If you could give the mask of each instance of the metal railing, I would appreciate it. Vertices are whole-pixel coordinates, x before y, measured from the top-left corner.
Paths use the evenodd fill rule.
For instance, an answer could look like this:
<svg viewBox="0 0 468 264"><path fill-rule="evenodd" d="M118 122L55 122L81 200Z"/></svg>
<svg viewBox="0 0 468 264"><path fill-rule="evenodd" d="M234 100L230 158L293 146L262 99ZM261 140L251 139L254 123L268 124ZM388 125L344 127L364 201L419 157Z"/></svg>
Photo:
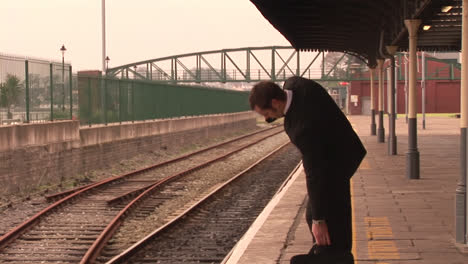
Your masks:
<svg viewBox="0 0 468 264"><path fill-rule="evenodd" d="M271 79L277 81L283 81L292 76L297 75L318 81L328 88L339 87L339 81L369 80L369 70L363 63L352 63L350 56L342 53L331 56L327 61L325 53L303 54L299 64L299 53L288 47L265 47L232 50L245 55L237 57L228 50L206 52L169 57L131 64L109 70L108 73L120 78L81 77L73 76L71 65L60 62L0 54L0 125L28 122L39 122L68 119L81 119L81 124L106 124L110 122L119 122L238 111L248 110L247 102L248 94L244 92L198 86L187 86L194 83L207 85L211 82L226 83L237 82L244 88L260 80ZM425 69L425 80L460 80L460 65L456 59L439 59L428 56L424 61ZM407 67L404 53L397 53L397 80L404 80L404 73ZM228 61L236 67L232 69L222 64L220 69L207 62L210 54L214 56L221 56L224 62ZM267 54L271 54L271 65L261 61L258 53L265 48ZM198 60L195 67L183 63L182 58L194 56ZM161 65L155 63L171 62L172 68L164 71ZM259 68L255 68L249 63L257 60ZM417 73L419 81L422 77L422 71ZM248 63L236 62L247 58ZM202 103L195 106L195 99ZM282 63L275 66L274 61ZM421 67L423 60L418 60Z"/></svg>
<svg viewBox="0 0 468 264"><path fill-rule="evenodd" d="M238 112L251 110L248 104L249 92L199 86L179 85L151 81L120 79L92 76L78 76L80 121L81 125L103 124L156 119L224 113Z"/></svg>
<svg viewBox="0 0 468 264"><path fill-rule="evenodd" d="M207 83L211 82L226 83L244 82L248 83L266 80L281 82L292 76L298 76L319 81L342 81L369 80L369 73L368 68L364 62L349 54L338 52L314 52L296 51L293 47L283 46L268 46L264 47L252 47L216 50L175 55L132 63L108 69L107 75L123 79L133 79L163 81L174 83ZM425 64L430 64L431 68L426 73L425 80L438 79L444 79L455 80L460 79L460 65L456 59L437 59L443 53L431 54L427 53ZM402 80L404 76L405 59L406 53L398 52L396 58L398 79ZM421 54L419 54L418 63L421 63ZM420 72L417 79L421 79Z"/></svg>
<svg viewBox="0 0 468 264"><path fill-rule="evenodd" d="M77 101L78 96L77 91L73 83L76 81L72 75L72 65L64 63L17 56L12 56L0 54L0 124L24 123L33 122L50 121L64 119L73 119L78 106Z"/></svg>

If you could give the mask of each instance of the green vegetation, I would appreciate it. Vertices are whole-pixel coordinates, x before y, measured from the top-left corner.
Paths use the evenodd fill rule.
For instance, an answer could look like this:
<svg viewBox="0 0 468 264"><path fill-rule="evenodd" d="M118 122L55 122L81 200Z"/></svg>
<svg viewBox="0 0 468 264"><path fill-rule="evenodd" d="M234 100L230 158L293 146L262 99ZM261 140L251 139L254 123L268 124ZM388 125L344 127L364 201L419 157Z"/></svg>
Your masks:
<svg viewBox="0 0 468 264"><path fill-rule="evenodd" d="M11 112L11 106L17 103L18 103L21 94L22 88L23 90L22 85L19 78L14 75L8 74L7 75L6 82L4 83L0 83L0 106L3 107L7 108L7 113L8 111L7 118L12 120L13 116Z"/></svg>
<svg viewBox="0 0 468 264"><path fill-rule="evenodd" d="M65 111L54 109L53 116L55 121L56 120L63 120L70 119L70 112L66 110Z"/></svg>

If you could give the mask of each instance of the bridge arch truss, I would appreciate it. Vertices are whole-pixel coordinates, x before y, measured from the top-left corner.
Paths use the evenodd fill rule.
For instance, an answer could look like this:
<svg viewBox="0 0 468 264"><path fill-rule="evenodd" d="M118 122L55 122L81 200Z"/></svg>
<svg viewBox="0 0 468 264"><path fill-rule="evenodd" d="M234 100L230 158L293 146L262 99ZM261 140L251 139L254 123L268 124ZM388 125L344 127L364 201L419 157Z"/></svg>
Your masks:
<svg viewBox="0 0 468 264"><path fill-rule="evenodd" d="M226 49L177 55L142 61L107 69L107 76L118 78L137 79L178 83L235 82L256 82L262 80L283 81L292 76L300 76L317 80L330 80L349 79L342 76L337 78L333 73L336 67L346 55L345 53L334 65L325 64L325 52L298 51L289 46L268 46L264 47L251 47L232 49Z"/></svg>

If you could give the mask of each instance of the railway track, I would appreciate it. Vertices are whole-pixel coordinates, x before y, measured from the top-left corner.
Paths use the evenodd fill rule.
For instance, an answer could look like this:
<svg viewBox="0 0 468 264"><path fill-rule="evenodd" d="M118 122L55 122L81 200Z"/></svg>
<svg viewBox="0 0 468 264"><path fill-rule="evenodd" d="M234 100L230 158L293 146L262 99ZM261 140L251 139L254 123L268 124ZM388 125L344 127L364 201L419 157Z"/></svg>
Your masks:
<svg viewBox="0 0 468 264"><path fill-rule="evenodd" d="M178 177L203 168L214 162L221 160L254 144L259 141L271 139L282 130L278 128L274 128L268 131L264 131L249 136L245 136L214 146L181 157L130 173L111 178L65 193L50 198L65 196L24 223L0 238L0 263L87 263L93 260L83 260L83 257L99 236L126 205L125 201L141 194L170 178L174 179ZM165 191L160 192L168 196L158 201L174 199L177 195L177 185L182 186L181 183L175 182Z"/></svg>
<svg viewBox="0 0 468 264"><path fill-rule="evenodd" d="M280 129L276 126L257 131L244 135L237 137L227 141L204 148L197 151L193 152L165 161L140 169L121 175L116 177L112 177L104 179L98 182L95 182L82 186L69 190L45 196L48 201L55 201L70 195L86 188L93 186L97 184L105 183L109 181L115 181L124 178L126 178L140 174L153 169L167 165L172 163L173 164L177 161L185 160L193 157L201 153L203 153L230 144L234 145L244 139L266 132L277 129Z"/></svg>
<svg viewBox="0 0 468 264"><path fill-rule="evenodd" d="M98 259L97 263L221 263L226 256L267 204L284 181L297 165L300 160L300 153L290 144L284 144L257 163L227 180L216 188L200 194L194 202L184 208L173 220L158 228L139 241L129 246L124 251L120 241L132 237L132 228L122 228L105 248L103 254ZM141 224L152 225L149 221L142 220L136 215L127 216ZM111 251L123 251L111 259L109 257Z"/></svg>

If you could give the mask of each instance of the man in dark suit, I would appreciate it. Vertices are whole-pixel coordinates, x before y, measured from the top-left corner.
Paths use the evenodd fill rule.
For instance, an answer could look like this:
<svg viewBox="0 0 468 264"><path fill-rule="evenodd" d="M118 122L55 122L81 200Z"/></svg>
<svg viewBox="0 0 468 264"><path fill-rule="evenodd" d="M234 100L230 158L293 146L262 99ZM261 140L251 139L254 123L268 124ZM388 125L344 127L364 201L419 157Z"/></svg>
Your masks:
<svg viewBox="0 0 468 264"><path fill-rule="evenodd" d="M306 215L306 219L312 234L313 246L308 254L294 256L290 263L326 263L341 264L355 263L351 252L352 244L352 225L350 191L350 180L367 152L346 117L323 87L314 81L299 77L292 77L285 82L283 91L277 84L270 81L263 81L256 84L252 89L249 99L251 109L264 116L267 122L271 122L277 118L284 117L284 128L291 141L301 151L307 186L308 200Z"/></svg>

